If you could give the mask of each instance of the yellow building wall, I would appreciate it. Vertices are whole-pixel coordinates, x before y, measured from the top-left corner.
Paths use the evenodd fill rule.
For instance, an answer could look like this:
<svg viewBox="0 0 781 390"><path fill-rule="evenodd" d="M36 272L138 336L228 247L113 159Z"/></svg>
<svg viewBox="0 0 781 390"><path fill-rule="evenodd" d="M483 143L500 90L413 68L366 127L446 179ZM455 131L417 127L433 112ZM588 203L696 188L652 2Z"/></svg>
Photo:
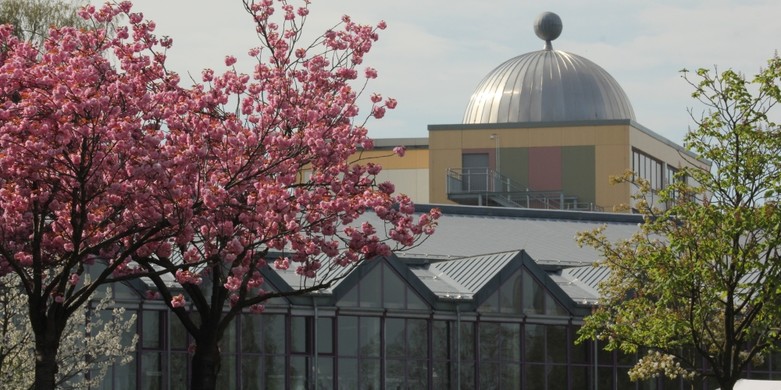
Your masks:
<svg viewBox="0 0 781 390"><path fill-rule="evenodd" d="M389 149L380 149L357 153L351 160L365 164L370 162L383 166L382 170L377 176L378 183L389 181L395 185L396 193L405 194L416 203L429 203L429 151L425 149L408 149L402 158Z"/></svg>
<svg viewBox="0 0 781 390"><path fill-rule="evenodd" d="M630 190L628 185L610 185L609 176L619 175L631 167L630 155L629 132L630 127L627 123L617 125L575 126L529 128L475 129L434 130L429 132L430 164L430 203L454 203L447 199L446 176L448 168L461 168L461 157L463 149L494 149L497 145L496 140L491 138L492 134L499 137L499 145L500 149L511 148L566 146L595 146L595 204L611 212L614 206L628 203L630 199Z"/></svg>

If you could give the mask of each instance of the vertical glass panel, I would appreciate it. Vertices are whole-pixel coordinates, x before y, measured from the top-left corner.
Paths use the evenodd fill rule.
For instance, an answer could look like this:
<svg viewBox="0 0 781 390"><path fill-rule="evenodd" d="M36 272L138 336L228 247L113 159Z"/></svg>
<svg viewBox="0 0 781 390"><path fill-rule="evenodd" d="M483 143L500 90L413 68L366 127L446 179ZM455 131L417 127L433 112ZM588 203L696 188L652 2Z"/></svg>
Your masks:
<svg viewBox="0 0 781 390"><path fill-rule="evenodd" d="M267 354L272 354L285 355L285 316L280 314L267 314L262 316L263 318L263 340L264 352Z"/></svg>
<svg viewBox="0 0 781 390"><path fill-rule="evenodd" d="M425 310L429 309L429 305L414 292L411 288L407 287L406 289L407 293L406 294L407 300L406 304L408 309L417 310Z"/></svg>
<svg viewBox="0 0 781 390"><path fill-rule="evenodd" d="M121 282L112 284L113 294L115 301L126 301L130 300L133 301L137 300L140 296L138 293L123 282ZM101 291L101 296L103 296L102 292L100 289L96 291Z"/></svg>
<svg viewBox="0 0 781 390"><path fill-rule="evenodd" d="M453 370L451 370L451 363L447 361L433 361L432 385L433 389L450 389L457 388L455 384L455 380L451 380L451 375L453 374Z"/></svg>
<svg viewBox="0 0 781 390"><path fill-rule="evenodd" d="M337 354L341 356L358 356L358 317L348 316L341 316L337 318L338 324L338 349Z"/></svg>
<svg viewBox="0 0 781 390"><path fill-rule="evenodd" d="M262 352L261 322L262 316L257 314L244 313L240 315L241 329L241 351L247 353L258 353Z"/></svg>
<svg viewBox="0 0 781 390"><path fill-rule="evenodd" d="M545 382L545 374L546 370L544 365L536 364L526 364L525 367L525 378L526 386L523 388L534 389L546 389Z"/></svg>
<svg viewBox="0 0 781 390"><path fill-rule="evenodd" d="M424 389L428 387L428 364L426 360L406 360L407 368L407 388L414 389Z"/></svg>
<svg viewBox="0 0 781 390"><path fill-rule="evenodd" d="M520 324L510 323L502 323L501 326L502 338L501 343L502 359L517 362L521 361L521 341Z"/></svg>
<svg viewBox="0 0 781 390"><path fill-rule="evenodd" d="M334 388L334 367L333 358L329 357L325 358L320 356L317 361L317 369L315 373L316 377L315 378L317 389L329 389Z"/></svg>
<svg viewBox="0 0 781 390"><path fill-rule="evenodd" d="M337 306L344 307L358 307L358 284L352 288L341 298L337 304ZM360 285L360 280L359 283Z"/></svg>
<svg viewBox="0 0 781 390"><path fill-rule="evenodd" d="M344 389L355 390L359 389L358 382L358 374L357 359L351 358L340 358L338 361L338 377L339 389Z"/></svg>
<svg viewBox="0 0 781 390"><path fill-rule="evenodd" d="M166 312L159 311L145 310L143 311L142 328L142 347L148 349L158 349L162 348L162 340L161 327L162 315Z"/></svg>
<svg viewBox="0 0 781 390"><path fill-rule="evenodd" d="M510 363L504 362L506 363L501 364L501 378L500 387L503 389L522 389L521 380L521 365L514 362ZM566 389L566 385L565 387L551 387L557 389Z"/></svg>
<svg viewBox="0 0 781 390"><path fill-rule="evenodd" d="M240 358L242 359L241 370L241 390L262 390L260 374L261 372L260 363L260 356L245 354Z"/></svg>
<svg viewBox="0 0 781 390"><path fill-rule="evenodd" d="M500 364L496 362L490 361L482 361L481 359L479 370L479 380L481 389L499 389L500 375Z"/></svg>
<svg viewBox="0 0 781 390"><path fill-rule="evenodd" d="M573 326L570 330L571 338L572 342L570 346L572 352L571 357L572 363L580 364L584 364L590 362L590 349L592 342L588 341L584 341L579 344L575 344L574 341L577 337L576 329Z"/></svg>
<svg viewBox="0 0 781 390"><path fill-rule="evenodd" d="M308 358L304 356L292 356L291 361L290 384L290 388L294 390L305 390L309 388L307 379L309 370L308 363Z"/></svg>
<svg viewBox="0 0 781 390"><path fill-rule="evenodd" d="M637 387L642 390L655 390L658 388L656 380L648 380L637 383ZM715 389L718 387L716 386L706 386L702 388L711 389ZM629 389L633 388L635 387L629 387L631 388Z"/></svg>
<svg viewBox="0 0 781 390"><path fill-rule="evenodd" d="M460 358L463 360L475 360L475 335L474 331L475 323L473 322L462 322L460 325L460 332L459 330L460 338L459 346L460 352Z"/></svg>
<svg viewBox="0 0 781 390"><path fill-rule="evenodd" d="M333 318L318 318L317 323L317 352L320 354L333 354Z"/></svg>
<svg viewBox="0 0 781 390"><path fill-rule="evenodd" d="M449 351L450 333L450 323L446 321L440 321L436 320L432 322L432 349L433 347L432 356L434 360L445 360L451 358Z"/></svg>
<svg viewBox="0 0 781 390"><path fill-rule="evenodd" d="M593 387L592 379L590 377L593 368L584 366L572 366L571 370L573 378L572 379L573 388L587 388L589 389Z"/></svg>
<svg viewBox="0 0 781 390"><path fill-rule="evenodd" d="M544 327L541 325L535 325L527 324L525 327L525 351L526 361L535 362L545 362L545 340Z"/></svg>
<svg viewBox="0 0 781 390"><path fill-rule="evenodd" d="M463 362L463 360L460 364L459 373L460 389L476 389L475 374L475 366L473 362Z"/></svg>
<svg viewBox="0 0 781 390"><path fill-rule="evenodd" d="M386 360L385 385L385 389L391 389L406 388L405 383L405 361L403 360L391 359Z"/></svg>
<svg viewBox="0 0 781 390"><path fill-rule="evenodd" d="M169 330L170 344L172 349L179 350L186 350L188 347L188 340L187 342L188 335L187 331L179 318L173 313L169 313L168 319L169 325Z"/></svg>
<svg viewBox="0 0 781 390"><path fill-rule="evenodd" d="M477 311L483 313L493 313L499 311L499 295L501 291L497 290L490 296L478 307Z"/></svg>
<svg viewBox="0 0 781 390"><path fill-rule="evenodd" d="M555 363L567 363L567 349L569 345L567 340L566 327L564 326L547 326L547 361Z"/></svg>
<svg viewBox="0 0 781 390"><path fill-rule="evenodd" d="M368 390L376 390L380 389L380 359L365 359L360 361L360 368L359 372L360 388Z"/></svg>
<svg viewBox="0 0 781 390"><path fill-rule="evenodd" d="M406 338L405 333L405 320L396 318L387 318L385 322L385 349L386 357L390 359L395 358L403 358L406 356L405 343Z"/></svg>
<svg viewBox="0 0 781 390"><path fill-rule="evenodd" d="M636 386L636 382L631 381L628 374L628 370L623 369L619 369L617 372L617 388L622 389L634 389ZM681 389L681 383L677 380L670 380L663 376L662 376L661 380L665 382L663 388L666 390Z"/></svg>
<svg viewBox="0 0 781 390"><path fill-rule="evenodd" d="M311 340L311 335L307 325L308 321L306 317L295 316L291 318L291 332L290 336L291 342L291 349L293 353L305 353L309 351L308 345Z"/></svg>
<svg viewBox="0 0 781 390"><path fill-rule="evenodd" d="M126 390L136 389L136 380L137 376L136 374L137 362L136 360L124 365L114 365L112 369L113 371L113 377L114 385L111 389L118 390ZM185 367L181 376L183 376L186 384L186 379L187 371ZM106 378L110 381L111 379L111 375L107 374Z"/></svg>
<svg viewBox="0 0 781 390"><path fill-rule="evenodd" d="M142 354L142 388L150 390L159 390L163 388L163 378L162 363L160 353L154 352L147 352Z"/></svg>
<svg viewBox="0 0 781 390"><path fill-rule="evenodd" d="M222 387L228 389L233 389L237 388L237 377L236 356L223 354L221 357L221 364L220 369L217 376L217 383Z"/></svg>
<svg viewBox="0 0 781 390"><path fill-rule="evenodd" d="M237 349L236 342L236 325L237 325L236 321L233 321L226 327L220 342L221 353L235 353Z"/></svg>
<svg viewBox="0 0 781 390"><path fill-rule="evenodd" d="M172 353L170 356L171 362L170 360L169 381L171 390L185 390L189 388L188 385L189 379L188 370L189 354L185 353Z"/></svg>
<svg viewBox="0 0 781 390"><path fill-rule="evenodd" d="M383 294L384 308L400 309L405 308L405 298L407 287L403 280L390 268L383 265L385 269L383 275Z"/></svg>
<svg viewBox="0 0 781 390"><path fill-rule="evenodd" d="M544 300L545 293L541 287L528 272L523 272L523 305L524 313L537 314L543 314L545 309Z"/></svg>
<svg viewBox="0 0 781 390"><path fill-rule="evenodd" d="M603 348L604 345L601 343L597 343L599 349L597 358L598 362L597 362L599 366L606 365L613 365L614 363L613 355L613 351L608 351Z"/></svg>
<svg viewBox="0 0 781 390"><path fill-rule="evenodd" d="M264 357L264 370L261 372L264 376L265 389L270 390L285 390L285 360L277 356L267 356Z"/></svg>
<svg viewBox="0 0 781 390"><path fill-rule="evenodd" d="M567 365L549 365L546 367L547 377L547 385L549 389L568 389L568 382ZM619 389L629 389L626 387L619 387Z"/></svg>
<svg viewBox="0 0 781 390"><path fill-rule="evenodd" d="M359 300L360 298L359 307L381 307L382 302L381 298L382 280L382 272L383 264L379 264L369 271L369 273L362 277L359 283Z"/></svg>
<svg viewBox="0 0 781 390"><path fill-rule="evenodd" d="M663 377L659 378L662 382L662 388L668 390L683 389L684 381L680 378L671 379L665 376L661 376ZM618 375L618 385L620 386L625 383L627 383L626 387L623 388L627 389L631 387L628 387L633 384L629 379L629 375L627 372L623 372ZM754 379L763 379L767 380L770 379L770 375L766 373L762 376L754 377L754 375L750 376Z"/></svg>
<svg viewBox="0 0 781 390"><path fill-rule="evenodd" d="M628 354L623 352L619 350L616 351L616 355L618 365L629 366L633 366L637 362L638 358L635 353Z"/></svg>
<svg viewBox="0 0 781 390"><path fill-rule="evenodd" d="M551 296L548 292L545 302L545 313L550 315L554 315L565 316L569 314L565 308L559 304L557 300Z"/></svg>
<svg viewBox="0 0 781 390"><path fill-rule="evenodd" d="M99 384L98 383L97 389L102 390L110 390L114 389L113 384L114 383L113 379L113 367L109 367L107 370L105 375ZM129 389L128 387L117 387L121 390ZM91 374L94 375L96 374Z"/></svg>
<svg viewBox="0 0 781 390"><path fill-rule="evenodd" d="M480 351L479 360L481 361L498 359L501 346L501 327L499 323L481 322L479 325L479 345ZM481 376L485 375L481 367Z"/></svg>
<svg viewBox="0 0 781 390"><path fill-rule="evenodd" d="M613 389L614 387L613 373L613 369L609 367L606 367L597 369L597 377L598 375L597 381L599 389Z"/></svg>
<svg viewBox="0 0 781 390"><path fill-rule="evenodd" d="M380 330L380 318L376 317L361 317L360 322L359 355L367 357L379 357L380 349L380 341L381 337Z"/></svg>
<svg viewBox="0 0 781 390"><path fill-rule="evenodd" d="M407 357L420 359L428 357L428 321L423 319L407 319Z"/></svg>
<svg viewBox="0 0 781 390"><path fill-rule="evenodd" d="M500 294L499 311L503 313L521 313L521 278L520 274L517 274L512 277L503 284L500 289Z"/></svg>
<svg viewBox="0 0 781 390"><path fill-rule="evenodd" d="M770 363L771 370L776 371L781 371L781 352L772 352L770 358L771 362Z"/></svg>

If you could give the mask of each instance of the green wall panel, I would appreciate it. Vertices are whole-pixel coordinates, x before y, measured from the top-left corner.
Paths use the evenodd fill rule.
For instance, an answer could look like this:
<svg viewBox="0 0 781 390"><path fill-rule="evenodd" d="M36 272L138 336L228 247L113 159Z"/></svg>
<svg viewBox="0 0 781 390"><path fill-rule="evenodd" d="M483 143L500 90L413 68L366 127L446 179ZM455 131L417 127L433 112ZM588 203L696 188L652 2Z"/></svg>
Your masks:
<svg viewBox="0 0 781 390"><path fill-rule="evenodd" d="M528 168L529 164L528 159L528 148L502 148L500 156L501 174L509 178L516 184L524 187L528 186Z"/></svg>
<svg viewBox="0 0 781 390"><path fill-rule="evenodd" d="M595 201L595 151L594 146L567 146L562 148L562 179L563 189L566 195L571 196L577 196L580 203L589 203Z"/></svg>

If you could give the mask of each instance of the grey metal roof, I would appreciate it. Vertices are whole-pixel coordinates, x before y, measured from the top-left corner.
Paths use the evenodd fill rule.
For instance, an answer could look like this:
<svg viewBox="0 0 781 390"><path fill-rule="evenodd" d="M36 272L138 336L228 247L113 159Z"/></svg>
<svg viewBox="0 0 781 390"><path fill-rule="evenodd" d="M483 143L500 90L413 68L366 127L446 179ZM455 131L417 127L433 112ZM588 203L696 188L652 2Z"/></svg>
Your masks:
<svg viewBox="0 0 781 390"><path fill-rule="evenodd" d="M618 82L605 70L586 58L573 54L556 50L540 50L515 57L498 66L483 79L473 93L464 115L463 123L470 124L592 120L635 119L630 101Z"/></svg>
<svg viewBox="0 0 781 390"><path fill-rule="evenodd" d="M430 270L441 278L448 279L465 288L469 293L473 294L479 291L486 283L503 269L512 259L518 255L519 251L508 251L510 252L488 254L468 257L456 260L451 260L434 263L430 266Z"/></svg>
<svg viewBox="0 0 781 390"><path fill-rule="evenodd" d="M456 282L443 273L439 269L428 267L411 267L413 274L432 292L440 298L461 299L466 299L471 298L473 292L465 287Z"/></svg>
<svg viewBox="0 0 781 390"><path fill-rule="evenodd" d="M577 233L594 229L603 225L607 225L605 233L610 240L628 238L636 231L641 218L635 215L608 213L518 209L466 206L450 206L440 205L442 213L436 233L418 246L406 252L397 253L401 257L438 258L457 258L520 250L525 250L537 263L564 266L575 266L590 265L600 258L599 253L591 248L578 246L575 237ZM421 209L432 205L421 206Z"/></svg>
<svg viewBox="0 0 781 390"><path fill-rule="evenodd" d="M561 281L560 285L574 301L583 304L596 304L600 296L597 285L609 275L609 270L605 267L597 267L593 266L588 266L576 267L563 269L557 276Z"/></svg>

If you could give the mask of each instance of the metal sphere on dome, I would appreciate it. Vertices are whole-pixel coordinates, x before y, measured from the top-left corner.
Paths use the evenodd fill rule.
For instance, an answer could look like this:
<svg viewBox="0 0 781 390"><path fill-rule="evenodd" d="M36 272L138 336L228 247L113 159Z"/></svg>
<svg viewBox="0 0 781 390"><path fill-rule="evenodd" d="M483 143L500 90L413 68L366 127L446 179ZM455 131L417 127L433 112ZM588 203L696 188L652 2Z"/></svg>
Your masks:
<svg viewBox="0 0 781 390"><path fill-rule="evenodd" d="M538 37L546 42L545 48L549 50L551 49L551 42L560 36L563 26L561 19L558 15L552 12L544 12L537 17L534 24L534 29L535 33Z"/></svg>

